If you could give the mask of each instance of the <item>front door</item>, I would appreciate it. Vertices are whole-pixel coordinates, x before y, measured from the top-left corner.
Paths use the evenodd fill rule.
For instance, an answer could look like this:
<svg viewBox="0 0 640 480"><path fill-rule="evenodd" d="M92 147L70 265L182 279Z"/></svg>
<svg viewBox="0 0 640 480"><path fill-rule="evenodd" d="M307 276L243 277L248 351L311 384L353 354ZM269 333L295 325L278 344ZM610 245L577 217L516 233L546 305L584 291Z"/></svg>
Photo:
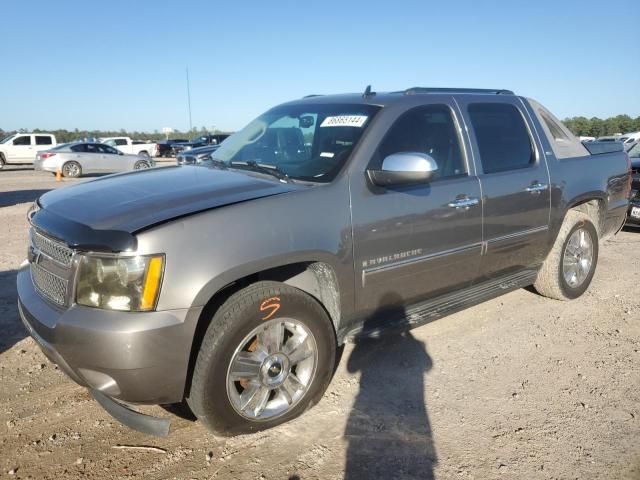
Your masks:
<svg viewBox="0 0 640 480"><path fill-rule="evenodd" d="M541 264L548 246L550 203L550 189L549 176L541 147L537 145L525 119L524 110L517 99L510 97L498 97L488 102L467 101L461 100L460 105L470 129L471 138L479 155L479 176L483 192L485 253L481 270L481 277L486 278L504 275Z"/></svg>
<svg viewBox="0 0 640 480"><path fill-rule="evenodd" d="M35 159L36 154L34 149L32 135L27 134L25 135L18 135L13 139L7 149L7 159L8 163L32 163Z"/></svg>
<svg viewBox="0 0 640 480"><path fill-rule="evenodd" d="M470 159L465 154L468 149L460 135L460 130L455 112L448 103L434 103L413 108L399 116L379 146L368 167L378 169L386 156L401 152L416 152L430 155L438 163L438 173L429 183L410 186L376 187L363 177L356 176L351 179L354 251L356 282L356 309L369 312L388 308L392 304L406 305L437 296L469 285L479 273L482 245L482 213L480 184Z"/></svg>

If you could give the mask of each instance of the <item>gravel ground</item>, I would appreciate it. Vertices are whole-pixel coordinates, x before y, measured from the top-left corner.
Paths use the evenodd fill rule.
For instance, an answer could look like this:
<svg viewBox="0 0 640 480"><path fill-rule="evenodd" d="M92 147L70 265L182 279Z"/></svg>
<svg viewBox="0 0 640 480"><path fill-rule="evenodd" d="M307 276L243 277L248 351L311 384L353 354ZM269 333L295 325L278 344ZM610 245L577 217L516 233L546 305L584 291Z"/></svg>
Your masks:
<svg viewBox="0 0 640 480"><path fill-rule="evenodd" d="M603 245L598 270L590 290L580 299L569 303L547 300L527 290L520 290L398 336L356 345L347 345L333 382L321 402L300 419L266 432L233 438L215 438L183 411L174 420L170 437L163 439L145 436L117 423L93 401L84 389L74 384L41 354L18 321L14 276L26 253L26 215L30 202L45 191L74 182L55 183L52 175L14 168L0 172L0 438L0 478L57 478L300 479L376 479L413 478L640 479L640 301L635 290L640 283L640 232L625 231ZM119 445L156 447L161 450L118 449ZM156 406L146 410L164 416L173 415Z"/></svg>

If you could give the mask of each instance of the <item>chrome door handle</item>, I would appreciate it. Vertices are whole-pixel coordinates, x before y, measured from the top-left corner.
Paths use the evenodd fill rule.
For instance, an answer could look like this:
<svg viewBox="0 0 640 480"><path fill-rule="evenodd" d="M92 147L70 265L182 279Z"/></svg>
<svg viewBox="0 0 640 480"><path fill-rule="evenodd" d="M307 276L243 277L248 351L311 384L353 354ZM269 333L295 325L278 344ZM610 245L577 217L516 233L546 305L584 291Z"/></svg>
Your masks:
<svg viewBox="0 0 640 480"><path fill-rule="evenodd" d="M529 186L525 188L525 192L526 191L533 194L539 194L543 191L547 190L548 189L548 185L540 183L541 182L534 182Z"/></svg>
<svg viewBox="0 0 640 480"><path fill-rule="evenodd" d="M452 208L468 210L471 206L475 206L479 204L479 199L470 197L462 197L464 198L459 198L455 200L448 203L448 206Z"/></svg>

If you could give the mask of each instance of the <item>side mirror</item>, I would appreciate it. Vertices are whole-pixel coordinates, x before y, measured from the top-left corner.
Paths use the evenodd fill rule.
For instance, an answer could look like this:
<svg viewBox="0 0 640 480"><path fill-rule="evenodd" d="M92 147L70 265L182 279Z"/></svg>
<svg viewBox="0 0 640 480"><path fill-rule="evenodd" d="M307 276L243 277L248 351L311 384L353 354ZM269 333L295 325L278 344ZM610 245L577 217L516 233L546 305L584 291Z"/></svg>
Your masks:
<svg viewBox="0 0 640 480"><path fill-rule="evenodd" d="M121 151L118 151L118 155L123 155L125 154Z"/></svg>
<svg viewBox="0 0 640 480"><path fill-rule="evenodd" d="M425 183L431 180L438 171L438 166L435 160L429 155L417 152L399 152L388 156L384 159L380 170L375 170L371 169L367 170L368 175L372 183L378 186L408 185Z"/></svg>

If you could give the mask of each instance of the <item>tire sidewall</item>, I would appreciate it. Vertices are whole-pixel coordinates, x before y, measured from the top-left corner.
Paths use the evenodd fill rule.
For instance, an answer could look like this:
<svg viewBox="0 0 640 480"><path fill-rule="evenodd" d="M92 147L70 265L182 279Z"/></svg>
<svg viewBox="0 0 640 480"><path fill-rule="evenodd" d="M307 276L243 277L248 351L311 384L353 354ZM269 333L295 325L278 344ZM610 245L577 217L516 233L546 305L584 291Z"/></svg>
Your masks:
<svg viewBox="0 0 640 480"><path fill-rule="evenodd" d="M150 164L145 160L138 160L134 165L134 170L141 170L148 169L150 168Z"/></svg>
<svg viewBox="0 0 640 480"><path fill-rule="evenodd" d="M585 219L582 219L575 223L566 236L563 243L560 258L560 264L558 270L558 280L563 294L569 299L574 299L580 297L589 287L596 270L599 253L599 246L597 230L591 222ZM564 277L563 261L567 246L570 239L574 232L579 229L584 229L590 235L593 247L593 257L590 271L582 284L573 289L566 281Z"/></svg>
<svg viewBox="0 0 640 480"><path fill-rule="evenodd" d="M61 169L64 176L70 178L77 178L81 176L82 174L82 168L80 164L76 162L72 161L71 161L64 164ZM79 170L77 175L66 175L65 171L68 165L77 165Z"/></svg>
<svg viewBox="0 0 640 480"><path fill-rule="evenodd" d="M283 285L278 294L256 297L256 301L241 304L241 308L233 311L233 320L226 331L220 332L217 328L219 310L208 328L206 335L216 335L213 352L205 360L200 352L197 362L204 361L201 378L194 378L191 395L189 402L200 420L208 426L221 433L248 433L273 427L296 417L315 404L323 394L331 379L336 359L336 344L334 331L328 316L319 304L299 290ZM236 350L249 332L262 324L265 313L260 311L260 305L266 300L274 296L279 298L281 307L270 320L280 318L293 318L304 324L312 333L316 343L318 355L316 370L309 389L293 408L282 415L275 418L259 421L252 421L243 417L237 413L231 404L227 392L227 373L231 359ZM203 382L194 390L195 382Z"/></svg>

